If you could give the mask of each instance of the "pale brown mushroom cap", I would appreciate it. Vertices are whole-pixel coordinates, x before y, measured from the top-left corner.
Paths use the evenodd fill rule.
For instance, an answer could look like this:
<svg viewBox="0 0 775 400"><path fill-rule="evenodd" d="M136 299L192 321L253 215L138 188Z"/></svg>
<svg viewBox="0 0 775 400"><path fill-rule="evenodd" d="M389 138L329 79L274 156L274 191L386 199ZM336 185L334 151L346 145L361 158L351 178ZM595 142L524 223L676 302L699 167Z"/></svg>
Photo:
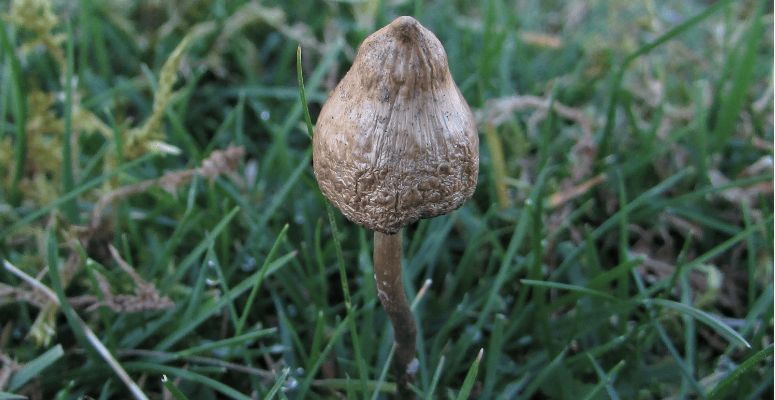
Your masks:
<svg viewBox="0 0 775 400"><path fill-rule="evenodd" d="M348 219L369 229L385 233L396 233L402 227L418 220L448 213L462 205L473 194L477 181L479 154L476 124L469 107L450 74L444 49L436 36L412 17L400 17L363 40L352 66L325 103L317 121L313 143L314 172L322 192Z"/></svg>

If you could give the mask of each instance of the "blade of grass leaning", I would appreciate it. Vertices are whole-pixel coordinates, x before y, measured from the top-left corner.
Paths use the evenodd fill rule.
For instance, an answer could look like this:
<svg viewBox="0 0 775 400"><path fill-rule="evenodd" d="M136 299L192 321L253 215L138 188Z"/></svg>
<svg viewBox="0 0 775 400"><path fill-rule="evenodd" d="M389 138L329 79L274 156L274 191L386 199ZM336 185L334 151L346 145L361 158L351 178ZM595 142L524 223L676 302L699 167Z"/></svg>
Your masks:
<svg viewBox="0 0 775 400"><path fill-rule="evenodd" d="M505 340L504 332L507 319L502 313L495 316L495 321L487 348L488 348L488 357L485 361L485 371L483 388L481 398L491 398L497 378L498 365L502 355L502 351Z"/></svg>
<svg viewBox="0 0 775 400"><path fill-rule="evenodd" d="M264 400L270 400L274 398L285 384L292 368L286 367L282 371L280 376L276 379L274 384L267 393L264 397Z"/></svg>
<svg viewBox="0 0 775 400"><path fill-rule="evenodd" d="M182 320L187 321L200 309L206 282L207 280L207 266L202 266L199 270L195 281L191 288L188 291L188 299L185 309L182 314L183 316Z"/></svg>
<svg viewBox="0 0 775 400"><path fill-rule="evenodd" d="M482 348L478 353L473 363L469 369L467 373L463 383L460 391L456 397L456 400L464 400L468 399L475 382L481 360L483 356L484 348Z"/></svg>
<svg viewBox="0 0 775 400"><path fill-rule="evenodd" d="M518 399L530 399L540 387L543 383L557 367L559 367L564 359L567 352L567 348L561 351L552 361L541 369L530 382L523 392L520 393Z"/></svg>
<svg viewBox="0 0 775 400"><path fill-rule="evenodd" d="M731 343L750 348L751 346L740 334L717 318L708 313L682 303L664 299L644 299L641 303L657 305L661 307L671 309L690 316L711 328Z"/></svg>
<svg viewBox="0 0 775 400"><path fill-rule="evenodd" d="M438 364L432 378L429 386L426 392L425 399L430 400L434 399L434 393L437 386L443 370L445 362L445 357L442 355L439 360Z"/></svg>
<svg viewBox="0 0 775 400"><path fill-rule="evenodd" d="M769 345L748 358L742 363L731 373L718 383L711 391L708 396L708 400L724 399L726 394L736 381L737 382L740 378L740 377L751 371L762 361L773 354L773 344L769 344Z"/></svg>
<svg viewBox="0 0 775 400"><path fill-rule="evenodd" d="M279 247L285 238L289 228L289 224L285 224L276 238L259 271L259 274L250 292L236 327L235 334L237 336L241 334L256 297L266 275L266 272L271 262L279 249Z"/></svg>
<svg viewBox="0 0 775 400"><path fill-rule="evenodd" d="M19 389L32 379L40 374L44 370L53 364L64 355L64 351L60 343L56 345L28 363L25 363L23 367L13 373L7 385L8 390L15 391Z"/></svg>
<svg viewBox="0 0 775 400"><path fill-rule="evenodd" d="M526 279L522 279L519 281L525 285L532 286L550 288L563 290L592 296L615 302L619 301L621 300L616 297L600 291L576 285L555 282L535 280Z"/></svg>
<svg viewBox="0 0 775 400"><path fill-rule="evenodd" d="M222 292L226 294L230 292L227 279L224 273L214 248L214 243L213 241L206 252L203 270L210 268L215 269L217 276L217 280ZM238 315L236 308L233 302L227 302L228 316L232 323L232 327L235 329L235 335L237 336L241 334L241 329L236 329L239 327L237 319Z"/></svg>
<svg viewBox="0 0 775 400"><path fill-rule="evenodd" d="M319 354L321 350L324 330L325 322L325 318L323 310L318 310L316 317L316 321L312 341L310 348L309 355L310 359L315 360L319 357Z"/></svg>
<svg viewBox="0 0 775 400"><path fill-rule="evenodd" d="M615 376L626 364L624 360L622 360L613 367L609 373L606 373L593 357L587 353L586 354L588 359L593 366L600 380L600 382L591 389L584 398L584 400L590 400L598 398L597 393L604 388L605 388L611 400L618 400L621 399L612 384L613 379L612 376Z"/></svg>
<svg viewBox="0 0 775 400"><path fill-rule="evenodd" d="M307 99L304 86L302 66L302 52L301 45L297 46L296 59L296 66L297 78L299 90L299 94L302 107L304 113L305 123L309 137L312 138L314 134L314 130L309 111L308 106Z"/></svg>
<svg viewBox="0 0 775 400"><path fill-rule="evenodd" d="M168 379L166 375L162 375L161 381L165 389L167 389L172 396L176 400L190 400L172 381Z"/></svg>
<svg viewBox="0 0 775 400"><path fill-rule="evenodd" d="M377 380L377 385L374 390L372 396L371 400L377 400L383 385L386 379L388 370L390 366L395 353L395 344L391 345L391 346L384 363L383 367Z"/></svg>

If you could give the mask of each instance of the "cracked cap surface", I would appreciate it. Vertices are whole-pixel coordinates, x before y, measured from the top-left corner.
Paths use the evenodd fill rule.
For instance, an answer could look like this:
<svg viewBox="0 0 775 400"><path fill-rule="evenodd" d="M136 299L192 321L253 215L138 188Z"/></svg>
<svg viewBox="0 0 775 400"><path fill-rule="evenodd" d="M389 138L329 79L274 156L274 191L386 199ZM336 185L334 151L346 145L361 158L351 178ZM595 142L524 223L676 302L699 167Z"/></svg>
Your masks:
<svg viewBox="0 0 775 400"><path fill-rule="evenodd" d="M448 213L461 206L474 193L478 172L478 136L475 121L469 107L450 74L444 49L436 36L412 17L401 17L366 38L359 48L353 65L331 94L318 117L313 140L313 160L315 176L324 195L350 220L372 230L390 234L398 232L403 226L421 219Z"/></svg>

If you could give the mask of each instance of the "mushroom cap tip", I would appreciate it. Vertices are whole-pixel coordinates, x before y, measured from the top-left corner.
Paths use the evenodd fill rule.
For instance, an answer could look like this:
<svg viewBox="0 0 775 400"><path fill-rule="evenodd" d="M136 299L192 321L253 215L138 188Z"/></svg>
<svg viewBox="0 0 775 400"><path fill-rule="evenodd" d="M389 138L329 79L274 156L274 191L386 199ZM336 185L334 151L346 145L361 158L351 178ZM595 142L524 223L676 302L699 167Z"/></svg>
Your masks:
<svg viewBox="0 0 775 400"><path fill-rule="evenodd" d="M388 28L393 30L402 40L406 41L410 40L415 37L419 34L422 27L420 23L414 18L410 16L401 16L398 17L388 25Z"/></svg>

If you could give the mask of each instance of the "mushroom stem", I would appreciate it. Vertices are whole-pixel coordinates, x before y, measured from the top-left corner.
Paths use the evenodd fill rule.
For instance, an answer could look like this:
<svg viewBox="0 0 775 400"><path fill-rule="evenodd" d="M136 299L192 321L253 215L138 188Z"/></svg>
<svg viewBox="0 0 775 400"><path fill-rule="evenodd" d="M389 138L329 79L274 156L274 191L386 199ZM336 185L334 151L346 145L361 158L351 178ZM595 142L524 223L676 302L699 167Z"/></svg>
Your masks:
<svg viewBox="0 0 775 400"><path fill-rule="evenodd" d="M374 268L378 298L388 314L393 326L395 349L394 367L398 380L398 393L401 398L410 398L411 392L408 385L413 382L417 367L416 350L416 325L403 287L402 278L401 256L402 254L401 233L393 234L386 234L374 231Z"/></svg>

